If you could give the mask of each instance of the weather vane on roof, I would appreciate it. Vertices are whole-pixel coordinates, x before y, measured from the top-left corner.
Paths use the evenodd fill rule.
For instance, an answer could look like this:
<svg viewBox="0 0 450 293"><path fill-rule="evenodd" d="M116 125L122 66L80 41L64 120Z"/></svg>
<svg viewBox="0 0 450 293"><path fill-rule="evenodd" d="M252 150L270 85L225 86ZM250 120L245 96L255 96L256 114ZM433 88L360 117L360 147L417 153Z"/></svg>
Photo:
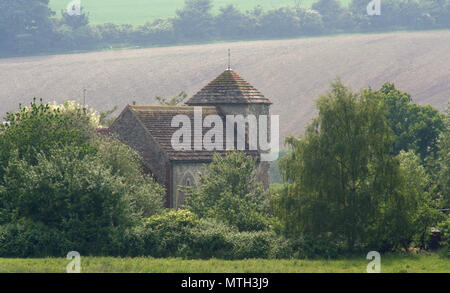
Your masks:
<svg viewBox="0 0 450 293"><path fill-rule="evenodd" d="M231 70L231 52L229 48L228 50L228 66L227 70Z"/></svg>

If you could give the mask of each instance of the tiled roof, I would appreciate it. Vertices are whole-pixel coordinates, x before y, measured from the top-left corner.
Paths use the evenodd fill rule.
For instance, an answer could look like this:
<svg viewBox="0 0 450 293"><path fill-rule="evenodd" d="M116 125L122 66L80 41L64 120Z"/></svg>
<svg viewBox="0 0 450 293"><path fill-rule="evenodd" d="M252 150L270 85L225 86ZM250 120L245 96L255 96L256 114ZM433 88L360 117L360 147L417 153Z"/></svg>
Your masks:
<svg viewBox="0 0 450 293"><path fill-rule="evenodd" d="M161 146L168 155L169 159L173 161L211 161L215 152L225 156L226 151L223 151L194 150L194 107L188 106L141 106L129 105L131 110L144 126L150 134ZM179 129L179 127L172 127L171 124L173 117L180 114L188 116L191 121L192 134L191 141L191 150L174 150L171 143L171 139L175 131ZM225 127L225 117L218 111L216 107L206 106L202 107L202 114L203 118L207 115L213 114L218 115L222 118L223 124ZM256 151L246 151L246 153L259 158L259 153ZM203 127L202 140L206 132L210 129ZM225 149L225 130L224 133L224 145L223 149Z"/></svg>
<svg viewBox="0 0 450 293"><path fill-rule="evenodd" d="M226 70L202 89L185 103L188 105L209 105L232 104L250 104L254 103L265 104L271 104L270 100L267 98L255 88L242 78L238 74L231 70Z"/></svg>

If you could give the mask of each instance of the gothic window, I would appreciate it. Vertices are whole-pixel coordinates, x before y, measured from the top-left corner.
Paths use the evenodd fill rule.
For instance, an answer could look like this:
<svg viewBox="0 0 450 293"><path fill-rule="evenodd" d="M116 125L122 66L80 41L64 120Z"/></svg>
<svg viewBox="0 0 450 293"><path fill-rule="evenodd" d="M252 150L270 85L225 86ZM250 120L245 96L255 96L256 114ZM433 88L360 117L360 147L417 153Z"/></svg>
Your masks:
<svg viewBox="0 0 450 293"><path fill-rule="evenodd" d="M180 187L193 186L197 186L195 178L192 172L190 171L186 171L183 175L181 180L180 183ZM177 192L176 207L178 208L182 206L185 202L185 195L180 188L179 188Z"/></svg>

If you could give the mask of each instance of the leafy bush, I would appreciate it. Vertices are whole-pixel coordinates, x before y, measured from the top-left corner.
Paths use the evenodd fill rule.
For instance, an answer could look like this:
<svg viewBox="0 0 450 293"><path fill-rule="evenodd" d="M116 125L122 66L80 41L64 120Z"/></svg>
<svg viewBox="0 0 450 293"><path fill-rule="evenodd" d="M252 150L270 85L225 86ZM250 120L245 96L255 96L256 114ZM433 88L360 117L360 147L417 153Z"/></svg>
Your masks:
<svg viewBox="0 0 450 293"><path fill-rule="evenodd" d="M340 251L337 245L324 240L310 237L300 237L289 239L269 231L239 232L236 228L214 219L197 219L191 212L180 210L178 211L168 211L161 215L152 217L146 220L144 224L134 227L126 232L118 243L123 243L118 254L129 256L176 257L195 259L206 259L213 258L234 260L238 259L261 258L315 258L319 257L332 258L337 257Z"/></svg>
<svg viewBox="0 0 450 293"><path fill-rule="evenodd" d="M9 160L9 156L17 150L18 156L31 164L36 163L36 156L40 152L44 155L48 155L51 150L70 145L76 145L85 148L83 149L87 154L89 151L88 141L93 137L94 130L98 125L98 114L94 111L87 109L83 110L81 106L72 102L68 101L62 105L38 103L34 101L29 106L25 107L20 106L19 112L13 113L7 113L5 124L0 124L0 147L2 151L0 154L0 178Z"/></svg>
<svg viewBox="0 0 450 293"><path fill-rule="evenodd" d="M159 214L163 211L165 189L153 179L150 175L146 175L143 167L141 158L135 150L114 138L99 138L94 143L98 151L97 155L101 158L106 166L110 168L112 175L119 176L127 187L127 200L133 212L137 218L145 217L151 217L152 215Z"/></svg>
<svg viewBox="0 0 450 293"><path fill-rule="evenodd" d="M187 208L201 218L205 217L217 219L237 228L241 231L254 231L267 229L269 221L267 214L267 208L268 200L256 178L257 166L255 160L251 157L239 152L229 153L225 158L217 154L213 158L212 163L208 166L206 175L200 175L200 188L193 187L186 188L186 198Z"/></svg>
<svg viewBox="0 0 450 293"><path fill-rule="evenodd" d="M227 236L232 233L236 233L238 230L213 219L201 219L196 226L190 229L189 249L186 253L186 256L190 258L200 258L204 259L213 258L220 258L225 259L230 258L230 252L233 248L233 244Z"/></svg>
<svg viewBox="0 0 450 293"><path fill-rule="evenodd" d="M197 217L191 212L184 210L180 210L176 211L172 210L168 210L162 214L153 216L145 220L144 225L146 231L142 231L142 235L144 235L144 244L146 253L150 255L159 257L178 256L183 256L187 252L183 252L186 241L189 239L189 228L194 227L198 222Z"/></svg>
<svg viewBox="0 0 450 293"><path fill-rule="evenodd" d="M445 256L450 257L450 216L447 216L447 219L444 221L440 223L439 222L438 228L441 234L441 244L443 247L443 251Z"/></svg>
<svg viewBox="0 0 450 293"><path fill-rule="evenodd" d="M187 248L185 257L196 258L244 259L253 258L277 258L290 256L290 251L286 249L287 244L284 238L278 236L272 232L261 231L247 232L240 232L235 228L214 219L201 219L198 224L190 229L189 234L189 239L186 244Z"/></svg>
<svg viewBox="0 0 450 293"><path fill-rule="evenodd" d="M41 223L29 221L19 221L21 222L7 224L0 226L0 257L41 257L56 256L61 257L66 255L69 251L73 250L73 243L69 241L61 231L46 226Z"/></svg>
<svg viewBox="0 0 450 293"><path fill-rule="evenodd" d="M230 258L235 259L258 258L267 258L270 253L272 238L273 235L269 232L261 231L255 232L245 232L233 233L229 236L230 240L233 244L233 248L230 252Z"/></svg>
<svg viewBox="0 0 450 293"><path fill-rule="evenodd" d="M4 226L7 242L3 243L3 253L13 255L18 253L6 236L16 234L20 237L28 237L23 239L25 247L33 242L26 242L35 236L37 228L20 223L39 223L45 237L59 232L61 243L70 243L70 250L76 250L83 254L104 255L110 253L120 254L127 249L124 243L125 232L141 221L142 216L149 216L162 212L164 189L151 178L141 174L142 168L140 158L133 150L116 140L98 138L95 131L99 121L98 114L71 102L60 105L37 104L33 102L30 107L21 108L18 113L10 113L7 117L7 123L0 127L0 145L3 151L0 156L0 225ZM34 256L40 254L41 242L45 244L46 238L37 238L35 250L27 246L20 255ZM56 253L57 249L50 249L47 253Z"/></svg>
<svg viewBox="0 0 450 293"><path fill-rule="evenodd" d="M313 237L309 235L302 235L294 238L288 239L292 250L292 257L301 259L322 258L337 258L343 251L338 244L338 243L332 240L325 237Z"/></svg>
<svg viewBox="0 0 450 293"><path fill-rule="evenodd" d="M398 156L402 173L404 177L404 192L409 198L410 205L406 208L409 219L402 229L408 239L412 239L415 247L419 247L425 249L429 248L430 235L429 231L431 227L435 227L438 222L443 219L443 214L437 208L437 203L433 201L429 189L432 181L430 176L421 164L420 157L416 155L413 151L401 151Z"/></svg>
<svg viewBox="0 0 450 293"><path fill-rule="evenodd" d="M67 147L53 152L47 157L37 154L37 164L33 166L18 158L11 160L5 171L3 188L0 194L2 212L9 215L2 215L2 219L8 219L11 224L20 219L27 219L34 222L38 222L50 228L63 232L66 237L77 246L80 252L91 253L101 253L103 247L109 240L109 234L116 229L131 225L130 211L126 200L127 188L120 178L111 174L98 157L88 156L81 156L77 149Z"/></svg>

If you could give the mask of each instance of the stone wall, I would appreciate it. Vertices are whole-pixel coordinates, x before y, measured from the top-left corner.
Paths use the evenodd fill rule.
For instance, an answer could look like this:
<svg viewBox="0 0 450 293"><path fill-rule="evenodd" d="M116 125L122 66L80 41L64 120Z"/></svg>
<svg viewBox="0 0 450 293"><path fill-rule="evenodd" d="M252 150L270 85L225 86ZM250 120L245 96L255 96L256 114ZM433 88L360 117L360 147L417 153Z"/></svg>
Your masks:
<svg viewBox="0 0 450 293"><path fill-rule="evenodd" d="M142 156L144 164L148 172L152 174L157 181L159 183L165 186L167 191L166 198L166 207L169 207L170 203L170 170L169 161L165 153L159 145L150 135L145 128L133 114L131 109L127 107L120 115L110 127L110 131L116 134L121 141L130 146Z"/></svg>
<svg viewBox="0 0 450 293"><path fill-rule="evenodd" d="M260 115L270 115L270 105L266 104L231 104L229 105L222 105L218 106L221 112L222 112L226 115L243 115L244 117L248 115L255 115L258 120ZM259 162L257 176L258 180L262 183L265 188L268 188L270 183L269 180L269 168L270 166L268 162ZM269 118L267 126L268 135L269 139L271 134L270 127L270 116ZM258 142L259 140L259 132L258 134Z"/></svg>

